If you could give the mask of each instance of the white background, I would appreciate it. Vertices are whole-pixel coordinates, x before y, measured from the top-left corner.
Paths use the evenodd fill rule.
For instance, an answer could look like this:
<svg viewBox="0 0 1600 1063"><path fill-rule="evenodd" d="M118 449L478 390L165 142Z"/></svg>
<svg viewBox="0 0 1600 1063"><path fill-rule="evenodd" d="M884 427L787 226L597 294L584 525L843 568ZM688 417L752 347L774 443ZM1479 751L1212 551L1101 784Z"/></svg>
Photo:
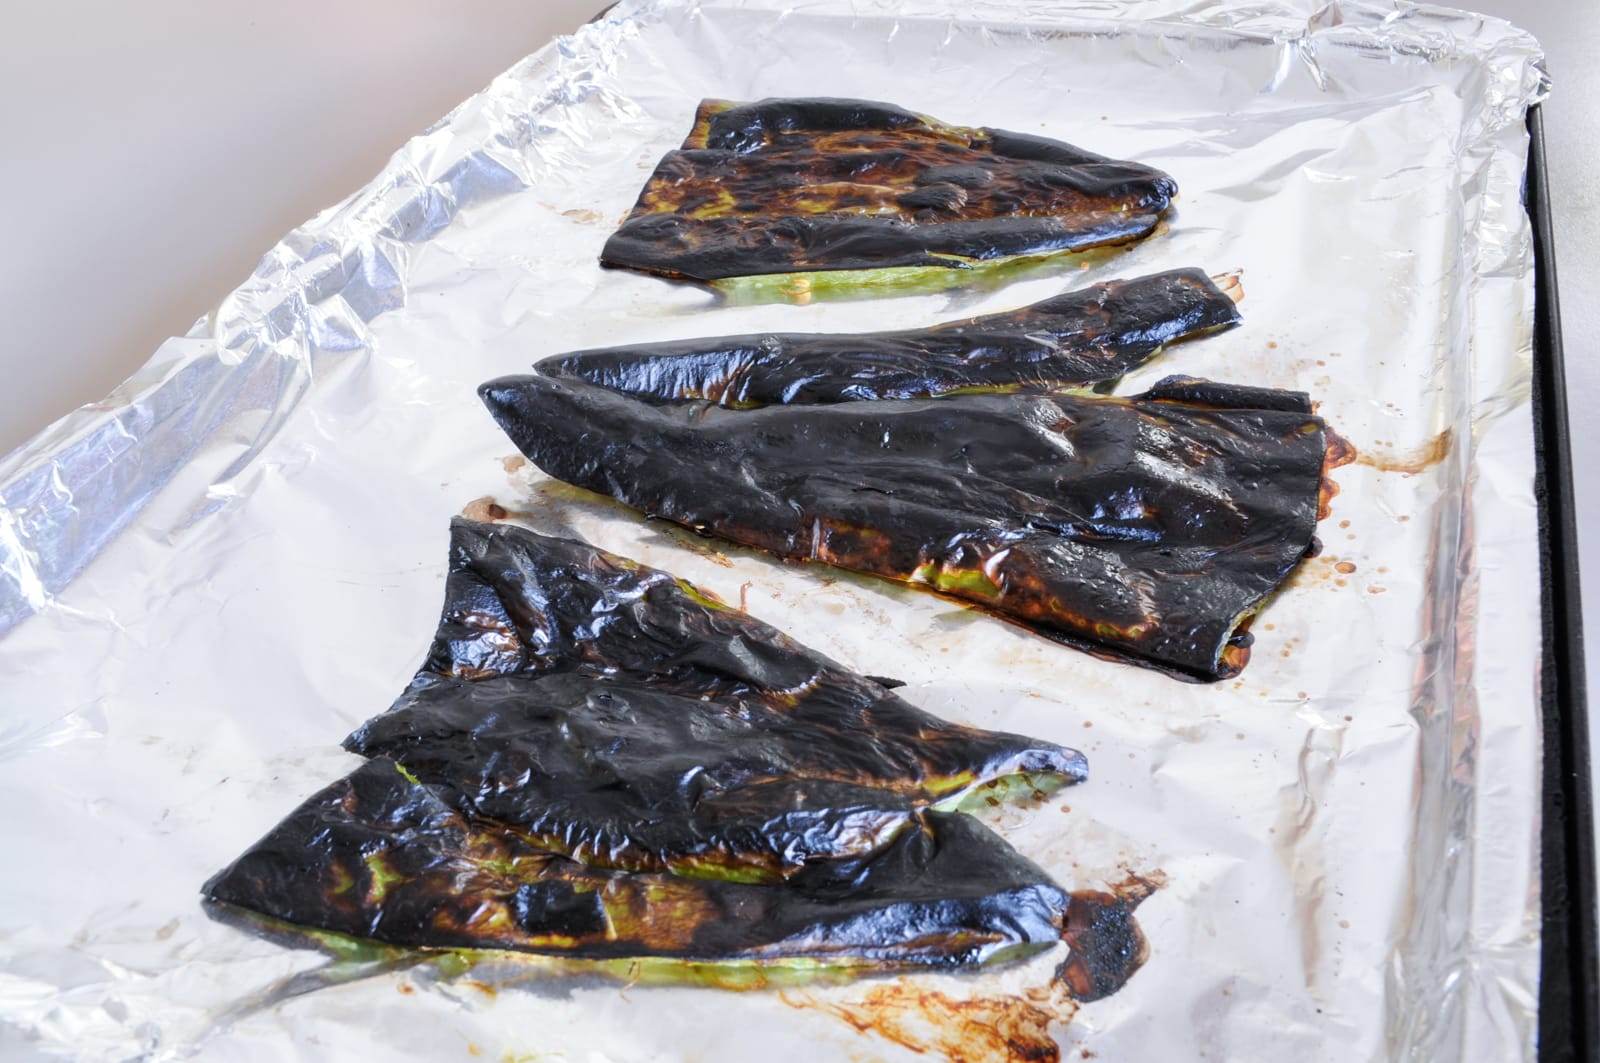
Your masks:
<svg viewBox="0 0 1600 1063"><path fill-rule="evenodd" d="M13 447L77 405L99 399L144 361L167 336L179 334L248 275L260 254L302 221L361 187L399 145L556 33L568 32L607 5L605 0L343 0L339 3L287 0L268 5L232 0L80 0L11 6L0 46L0 226L0 312L6 325L0 356L0 452ZM1591 250L1600 244L1600 192L1595 145L1600 142L1600 77L1590 59L1600 50L1600 8L1591 0L1475 0L1478 8L1513 18L1545 44L1555 87L1546 118L1578 491L1588 602L1600 602L1600 484L1584 473L1600 462L1600 437L1590 412L1600 405L1600 281ZM1589 675L1600 674L1600 614L1587 636Z"/></svg>
<svg viewBox="0 0 1600 1063"><path fill-rule="evenodd" d="M291 229L367 184L394 151L521 58L605 8L609 0L291 0L266 3L225 0L61 0L0 5L0 317L0 454L8 451L72 408L102 398L146 360L167 337L181 334L249 275L260 257Z"/></svg>

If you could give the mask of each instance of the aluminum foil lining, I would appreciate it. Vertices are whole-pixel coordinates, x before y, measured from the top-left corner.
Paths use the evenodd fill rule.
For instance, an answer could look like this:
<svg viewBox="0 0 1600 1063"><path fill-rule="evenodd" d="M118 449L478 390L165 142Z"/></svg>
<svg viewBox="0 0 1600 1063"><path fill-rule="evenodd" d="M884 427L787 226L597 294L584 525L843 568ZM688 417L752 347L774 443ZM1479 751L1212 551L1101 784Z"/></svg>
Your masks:
<svg viewBox="0 0 1600 1063"><path fill-rule="evenodd" d="M1532 250L1520 194L1527 143L1522 115L1547 89L1536 42L1502 21L1408 3L1104 0L627 0L602 21L541 49L403 148L366 189L287 236L239 289L104 401L65 418L0 465L0 762L0 1053L9 1058L467 1058L565 1060L1007 1058L1006 1023L1026 1023L1065 1059L1532 1059L1538 958L1539 602L1530 393ZM946 717L1072 743L1090 756L1092 779L1039 809L996 811L988 821L1071 889L1111 885L1133 874L1166 881L1138 910L1151 958L1121 993L1077 1008L1027 1004L1061 956L993 971L744 993L474 974L458 978L336 964L207 918L197 888L301 800L355 764L337 742L400 691L429 641L442 593L448 518L485 495L538 528L560 528L691 579L860 670L907 679L907 697ZM1062 648L929 596L708 545L552 485L518 463L474 395L475 384L568 348L734 332L908 327L1025 304L1071 285L1185 265L1243 274L1243 328L1174 349L1123 384L1131 392L1172 371L1309 391L1362 458L1342 470L1321 553L1258 622L1254 661L1237 681L1199 687ZM719 305L701 290L597 268L597 252L661 153L679 142L701 96L837 95L884 99L951 121L1042 133L1167 169L1183 191L1165 232L1091 269L1071 263L1000 289L809 305Z"/></svg>

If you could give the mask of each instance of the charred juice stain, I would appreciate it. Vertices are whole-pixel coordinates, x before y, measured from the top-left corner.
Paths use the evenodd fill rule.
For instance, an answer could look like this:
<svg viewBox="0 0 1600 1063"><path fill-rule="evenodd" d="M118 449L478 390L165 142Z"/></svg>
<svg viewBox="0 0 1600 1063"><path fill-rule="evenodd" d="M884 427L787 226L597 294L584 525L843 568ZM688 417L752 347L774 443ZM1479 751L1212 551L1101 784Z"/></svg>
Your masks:
<svg viewBox="0 0 1600 1063"><path fill-rule="evenodd" d="M1452 429L1445 429L1420 448L1409 453L1378 452L1370 448L1357 454L1352 447L1353 459L1356 463L1379 471L1413 475L1421 472L1439 463L1449 454L1453 441Z"/></svg>
<svg viewBox="0 0 1600 1063"><path fill-rule="evenodd" d="M1330 427L1324 427L1326 448L1319 494L1317 517L1319 521L1327 519L1331 514L1331 503L1340 491L1339 485L1331 477L1331 471L1357 461L1357 452L1354 446Z"/></svg>
<svg viewBox="0 0 1600 1063"><path fill-rule="evenodd" d="M954 1063L1057 1063L1063 1057L1050 1028L1070 1023L1082 1004L1100 1000L1120 990L1148 959L1150 949L1134 915L1135 908L1167 882L1163 872L1131 873L1103 890L1075 891L1070 896L1062 938L1071 951L1050 983L1012 996L963 998L921 987L906 979L872 988L855 1001L839 1002L785 994L781 999L795 1007L818 1007L864 1033L873 1033L913 1051L933 1055Z"/></svg>
<svg viewBox="0 0 1600 1063"><path fill-rule="evenodd" d="M1325 469L1330 471L1349 464L1357 459L1357 451L1353 444L1331 428L1326 428L1326 448Z"/></svg>
<svg viewBox="0 0 1600 1063"><path fill-rule="evenodd" d="M1242 279L1242 270L1236 270L1225 273L1211 276L1211 280L1223 294L1227 295L1233 303L1240 304L1244 301L1246 294Z"/></svg>
<svg viewBox="0 0 1600 1063"><path fill-rule="evenodd" d="M1075 1005L1054 1009L1020 998L960 998L902 982L873 988L858 1001L845 1003L807 1001L805 1005L786 995L783 999L794 1006L816 1006L842 1020L861 1033L872 1033L919 1054L931 1054L953 1063L1058 1063L1061 1050L1049 1031L1051 1024L1068 1021L1076 1010Z"/></svg>
<svg viewBox="0 0 1600 1063"><path fill-rule="evenodd" d="M492 496L483 496L468 503L461 511L461 515L467 519L479 522L491 522L504 519L509 515L509 511L497 503Z"/></svg>
<svg viewBox="0 0 1600 1063"><path fill-rule="evenodd" d="M1056 980L1073 1000L1083 1003L1099 1000L1121 989L1148 959L1149 945L1133 915L1137 907L1168 882L1164 873L1157 871L1141 874L1130 872L1122 881L1110 885L1106 891L1080 891L1072 893L1063 938L1070 948L1069 958L1057 969Z"/></svg>
<svg viewBox="0 0 1600 1063"><path fill-rule="evenodd" d="M1296 587L1327 586L1341 588L1347 585L1347 577L1357 570L1357 563L1332 554L1308 559L1289 580L1288 585Z"/></svg>
<svg viewBox="0 0 1600 1063"><path fill-rule="evenodd" d="M1244 617L1230 637L1219 658L1218 680L1236 677L1249 663L1255 638L1250 629L1254 619L1254 615Z"/></svg>
<svg viewBox="0 0 1600 1063"><path fill-rule="evenodd" d="M1332 499L1337 496L1340 490L1339 485L1329 477L1323 477L1319 490L1317 517L1319 521L1327 519L1331 514Z"/></svg>

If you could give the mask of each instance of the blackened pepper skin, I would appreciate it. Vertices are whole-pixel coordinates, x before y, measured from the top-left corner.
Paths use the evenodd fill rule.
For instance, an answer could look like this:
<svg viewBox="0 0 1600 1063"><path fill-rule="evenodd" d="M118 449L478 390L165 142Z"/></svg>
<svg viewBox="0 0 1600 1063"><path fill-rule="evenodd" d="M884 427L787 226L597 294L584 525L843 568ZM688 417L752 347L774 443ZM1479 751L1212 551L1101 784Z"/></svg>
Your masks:
<svg viewBox="0 0 1600 1063"><path fill-rule="evenodd" d="M738 610L715 603L675 578L572 540L544 536L513 526L457 520L452 524L450 573L438 635L422 670L390 711L369 721L346 741L347 748L367 756L388 756L472 816L506 824L543 847L591 865L750 881L777 881L797 874L812 861L878 849L932 803L954 804L987 782L1020 775L1041 791L1079 781L1087 774L1082 754L1054 744L945 722Z"/></svg>
<svg viewBox="0 0 1600 1063"><path fill-rule="evenodd" d="M1249 657L1243 626L1297 565L1313 542L1327 433L1305 395L1174 378L1133 399L1045 394L1005 394L731 410L700 400L658 406L581 381L535 375L492 380L479 391L497 421L531 462L555 478L613 497L646 513L791 559L813 561L921 585L961 598L1059 639L1188 678L1214 680L1236 674Z"/></svg>
<svg viewBox="0 0 1600 1063"><path fill-rule="evenodd" d="M1079 250L1140 239L1150 233L1178 190L1171 177L1146 165L1109 159L1051 139L986 128L954 127L888 104L842 99L770 99L752 103L704 100L682 148L664 155L628 218L603 248L602 265L704 282L768 274L896 267L964 268L975 262Z"/></svg>
<svg viewBox="0 0 1600 1063"><path fill-rule="evenodd" d="M1082 755L1053 744L946 723L907 704L875 680L860 676L673 577L576 541L458 519L452 526L450 572L438 634L417 677L391 710L367 723L346 744L370 758L364 766L311 798L202 888L209 900L301 927L415 948L515 950L597 961L654 957L713 964L766 963L851 972L999 961L1048 947L1062 934L1070 899L1048 876L971 817L934 807L1016 774L1043 788L1083 778Z"/></svg>
<svg viewBox="0 0 1600 1063"><path fill-rule="evenodd" d="M538 848L501 824L472 820L388 759L374 759L309 799L203 888L207 898L304 927L414 948L510 950L594 959L653 956L714 962L811 960L821 966L884 969L972 964L1041 949L1058 941L1070 899L1046 874L969 816L928 812L874 854L816 864L779 887L590 867Z"/></svg>
<svg viewBox="0 0 1600 1063"><path fill-rule="evenodd" d="M772 333L685 340L581 351L544 360L537 368L543 375L573 377L652 402L705 399L730 407L929 397L957 391L1043 389L1093 385L1115 380L1152 358L1168 343L1231 327L1240 321L1236 305L1201 270L1188 268L1124 280L1115 280L1064 293L1020 309L919 329L857 334Z"/></svg>

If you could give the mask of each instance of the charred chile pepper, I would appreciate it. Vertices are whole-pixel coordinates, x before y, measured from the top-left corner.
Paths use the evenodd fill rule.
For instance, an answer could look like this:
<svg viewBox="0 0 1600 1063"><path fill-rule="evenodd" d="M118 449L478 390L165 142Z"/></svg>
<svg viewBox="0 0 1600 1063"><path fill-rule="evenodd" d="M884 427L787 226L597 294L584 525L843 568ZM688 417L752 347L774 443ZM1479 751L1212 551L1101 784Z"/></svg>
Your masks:
<svg viewBox="0 0 1600 1063"><path fill-rule="evenodd" d="M1047 947L1062 933L1069 898L1048 876L971 818L952 811L969 794L1052 788L1085 777L1082 754L1050 743L947 723L678 579L586 545L516 528L457 520L452 526L450 573L438 633L417 676L393 707L351 735L346 746L371 758L365 766L311 798L203 888L208 899L313 930L417 948L515 950L601 961L624 957L661 957L697 963L807 963L850 970L989 962Z"/></svg>
<svg viewBox="0 0 1600 1063"><path fill-rule="evenodd" d="M1240 321L1236 305L1201 270L1191 268L1093 285L1014 310L921 329L859 334L754 334L589 350L547 359L537 367L543 375L576 378L652 402L706 399L731 408L935 396L955 392L1082 387L1113 381L1157 355L1166 344L1231 327Z"/></svg>
<svg viewBox="0 0 1600 1063"><path fill-rule="evenodd" d="M886 104L844 99L770 99L752 103L703 100L682 148L664 155L630 215L602 249L602 265L709 283L772 275L847 270L968 270L980 264L1128 242L1148 236L1178 190L1171 177L1146 165L1114 160L1047 138L992 129L957 127Z"/></svg>
<svg viewBox="0 0 1600 1063"><path fill-rule="evenodd" d="M1248 659L1248 620L1295 568L1312 544L1328 437L1304 394L1172 378L1133 399L1052 394L995 394L733 410L702 400L656 405L585 382L540 375L493 380L479 390L496 420L531 462L556 478L615 498L648 514L790 559L814 561L924 586L966 600L1061 640L1188 678L1214 680L1236 674Z"/></svg>
<svg viewBox="0 0 1600 1063"><path fill-rule="evenodd" d="M1085 777L1082 754L1054 744L947 723L739 611L718 605L666 573L638 566L581 543L540 536L519 528L457 521L452 526L451 570L439 635L421 672L391 710L362 726L345 744L362 755L390 757L474 816L507 824L547 849L599 866L751 881L781 881L812 860L875 850L930 804L952 806L983 784L1018 774L1043 791Z"/></svg>
<svg viewBox="0 0 1600 1063"><path fill-rule="evenodd" d="M468 819L427 786L410 780L396 763L380 757L313 796L204 887L207 898L305 927L408 947L435 949L499 949L590 958L656 956L705 961L780 961L803 958L866 970L914 966L955 966L1011 957L1047 947L1059 939L1069 898L1047 875L968 815L928 812L878 852L814 865L779 888L591 867L536 847L505 826Z"/></svg>

